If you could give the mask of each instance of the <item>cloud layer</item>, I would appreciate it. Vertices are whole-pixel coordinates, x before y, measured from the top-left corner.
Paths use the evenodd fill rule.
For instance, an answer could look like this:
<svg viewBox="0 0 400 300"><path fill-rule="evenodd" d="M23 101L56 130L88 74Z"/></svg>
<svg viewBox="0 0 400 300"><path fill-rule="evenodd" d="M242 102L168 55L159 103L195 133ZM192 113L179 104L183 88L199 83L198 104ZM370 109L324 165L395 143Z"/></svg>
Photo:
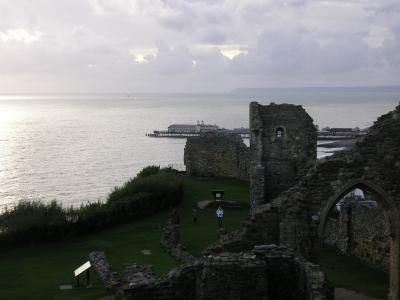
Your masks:
<svg viewBox="0 0 400 300"><path fill-rule="evenodd" d="M42 0L34 1L16 0L12 1L0 0L0 92L174 92L220 92L243 86L250 87L360 85L400 84L400 5L398 1L342 0L323 1L297 0L280 1L274 0L108 0Z"/></svg>

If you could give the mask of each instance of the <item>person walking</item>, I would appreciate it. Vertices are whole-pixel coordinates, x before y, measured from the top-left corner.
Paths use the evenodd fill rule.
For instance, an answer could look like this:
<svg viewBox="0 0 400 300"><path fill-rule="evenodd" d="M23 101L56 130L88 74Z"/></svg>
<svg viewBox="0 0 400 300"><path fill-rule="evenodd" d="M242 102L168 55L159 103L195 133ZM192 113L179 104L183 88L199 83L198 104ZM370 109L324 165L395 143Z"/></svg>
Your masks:
<svg viewBox="0 0 400 300"><path fill-rule="evenodd" d="M170 224L175 225L179 225L180 221L179 214L177 208L174 208L171 213L170 216Z"/></svg>
<svg viewBox="0 0 400 300"><path fill-rule="evenodd" d="M218 224L219 228L221 228L223 224L223 220L224 212L222 207L220 206L219 206L216 212Z"/></svg>
<svg viewBox="0 0 400 300"><path fill-rule="evenodd" d="M198 218L197 208L195 206L192 211L193 222L196 223Z"/></svg>
<svg viewBox="0 0 400 300"><path fill-rule="evenodd" d="M170 219L169 220L172 236L172 241L173 245L177 246L180 240L180 219L179 214L177 208L174 208L170 215Z"/></svg>

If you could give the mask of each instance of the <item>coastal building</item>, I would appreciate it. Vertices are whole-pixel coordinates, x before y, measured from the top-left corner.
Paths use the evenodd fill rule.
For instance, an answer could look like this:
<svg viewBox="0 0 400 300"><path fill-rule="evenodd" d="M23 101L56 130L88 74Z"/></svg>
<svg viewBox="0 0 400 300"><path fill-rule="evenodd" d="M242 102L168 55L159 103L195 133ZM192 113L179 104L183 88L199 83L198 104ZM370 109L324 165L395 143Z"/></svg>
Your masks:
<svg viewBox="0 0 400 300"><path fill-rule="evenodd" d="M333 135L341 135L345 136L347 135L354 136L359 135L360 131L360 129L358 128L330 128L329 132Z"/></svg>
<svg viewBox="0 0 400 300"><path fill-rule="evenodd" d="M185 133L197 133L210 132L214 132L218 130L220 128L216 125L206 124L204 124L204 121L200 122L199 120L196 124L173 124L168 127L168 132L171 133L180 133L178 134Z"/></svg>
<svg viewBox="0 0 400 300"><path fill-rule="evenodd" d="M173 124L168 127L168 132L173 133L192 133L196 132L196 125L186 124Z"/></svg>

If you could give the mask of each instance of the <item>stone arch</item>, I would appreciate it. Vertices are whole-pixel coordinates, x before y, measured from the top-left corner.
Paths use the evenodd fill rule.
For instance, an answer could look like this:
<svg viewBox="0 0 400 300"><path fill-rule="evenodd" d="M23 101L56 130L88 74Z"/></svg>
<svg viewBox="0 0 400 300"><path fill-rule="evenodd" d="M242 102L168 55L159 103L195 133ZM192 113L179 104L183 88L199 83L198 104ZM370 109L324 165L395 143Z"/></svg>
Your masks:
<svg viewBox="0 0 400 300"><path fill-rule="evenodd" d="M328 214L335 204L348 193L357 188L360 188L372 192L376 196L379 203L383 209L386 218L390 225L390 229L391 235L396 235L396 226L400 226L398 218L394 218L395 214L394 214L389 211L398 209L393 205L393 201L387 193L378 185L366 180L358 179L356 180L352 180L348 182L338 189L334 194L326 203L322 208L320 216L318 231L320 238L322 235L325 227Z"/></svg>
<svg viewBox="0 0 400 300"><path fill-rule="evenodd" d="M325 226L329 212L338 201L348 193L356 188L360 188L372 192L376 198L389 225L390 239L390 251L389 280L389 290L388 299L393 300L398 300L400 296L400 221L398 216L400 215L394 201L379 185L365 180L360 179L349 181L336 191L332 197L323 205L321 212L318 229L319 244L322 242Z"/></svg>

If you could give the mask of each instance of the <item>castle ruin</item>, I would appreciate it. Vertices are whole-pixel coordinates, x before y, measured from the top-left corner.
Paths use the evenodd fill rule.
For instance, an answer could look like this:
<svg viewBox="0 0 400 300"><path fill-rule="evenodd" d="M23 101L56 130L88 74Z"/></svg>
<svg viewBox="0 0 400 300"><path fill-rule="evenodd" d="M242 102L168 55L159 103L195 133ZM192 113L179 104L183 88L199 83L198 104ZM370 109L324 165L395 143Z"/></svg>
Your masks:
<svg viewBox="0 0 400 300"><path fill-rule="evenodd" d="M318 263L319 259L320 246L323 242L325 229L329 213L339 200L354 189L359 188L373 194L382 209L383 216L388 224L390 256L389 261L389 300L400 300L400 134L400 105L395 110L382 116L376 121L362 141L357 143L352 149L338 152L331 156L320 160L306 172L296 184L273 199L268 198L268 194L258 198L254 209L249 219L240 230L230 233L214 245L207 249L207 253L213 253L246 251L256 244L273 243L286 246L294 250L299 256ZM263 152L262 139L254 145ZM259 124L259 129L264 130L263 125ZM256 125L260 118L255 116ZM263 200L267 204L259 205Z"/></svg>
<svg viewBox="0 0 400 300"><path fill-rule="evenodd" d="M243 180L249 180L249 149L244 143L241 137L236 134L218 134L213 132L209 132L199 136L193 137L188 137L185 147L184 154L184 163L186 167L187 173L193 176L226 177L235 178Z"/></svg>
<svg viewBox="0 0 400 300"><path fill-rule="evenodd" d="M149 267L127 266L122 284L118 288L117 299L270 299L333 300L332 290L318 264L320 248L329 225L328 214L338 201L355 188L365 190L374 195L380 205L382 214L388 225L390 282L388 300L400 300L400 106L379 118L362 141L356 144L352 149L338 152L329 157L316 161L316 135L312 121L302 107L287 104L262 106L257 103L250 103L251 155L250 173L252 200L252 212L241 229L222 236L220 240L204 251L203 256L177 268L161 278L154 275Z"/></svg>
<svg viewBox="0 0 400 300"><path fill-rule="evenodd" d="M315 163L317 152L317 133L312 119L300 105L280 104L261 105L254 101L250 105L250 168L251 202L252 209L270 201L275 198L281 193L294 185L300 176L304 175L307 170Z"/></svg>

